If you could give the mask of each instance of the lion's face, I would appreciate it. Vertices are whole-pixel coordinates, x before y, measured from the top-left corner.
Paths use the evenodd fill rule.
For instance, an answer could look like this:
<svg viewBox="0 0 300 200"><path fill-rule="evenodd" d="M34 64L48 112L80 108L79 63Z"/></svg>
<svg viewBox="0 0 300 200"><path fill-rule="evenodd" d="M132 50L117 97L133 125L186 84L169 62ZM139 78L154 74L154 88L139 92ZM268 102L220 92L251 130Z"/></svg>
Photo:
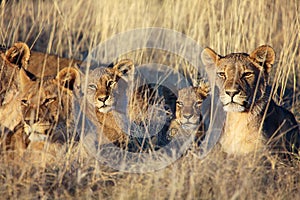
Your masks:
<svg viewBox="0 0 300 200"><path fill-rule="evenodd" d="M201 81L196 84L198 85L186 87L179 90L176 103L175 121L176 123L172 122L170 128L168 135L169 139L173 138L179 133L181 133L192 134L199 130L200 126L203 126L202 119L202 104L209 94L210 90L209 85L201 80Z"/></svg>
<svg viewBox="0 0 300 200"><path fill-rule="evenodd" d="M265 96L268 76L272 63L273 64L275 55L273 49L267 46L262 46L254 50L250 55L243 53L234 53L224 56L217 55L214 51L208 48L205 49L202 54L202 58L207 68L214 68L216 75L215 77L216 83L219 89L220 97L224 110L228 112L247 112L258 102Z"/></svg>
<svg viewBox="0 0 300 200"><path fill-rule="evenodd" d="M23 121L25 133L29 136L30 141L40 141L46 139L54 131L67 127L72 119L72 109L73 91L79 76L78 72L75 68L66 68L60 71L56 78L31 80L26 74L26 71L22 69L20 73L21 83L21 93L18 99L21 105L22 121Z"/></svg>
<svg viewBox="0 0 300 200"><path fill-rule="evenodd" d="M175 118L178 123L184 128L189 129L194 129L200 125L202 118L201 111L201 107L202 103L206 98L208 94L208 89L203 90L198 88L192 87L187 87L178 91L178 97L176 103L176 109Z"/></svg>
<svg viewBox="0 0 300 200"><path fill-rule="evenodd" d="M259 69L246 56L239 54L233 54L226 58L226 57L220 60L219 63L216 74L217 74L216 81L217 81L217 85L220 89L220 99L223 104L224 110L230 112L242 112L248 110L252 104L254 102L262 97L265 87L264 83L265 83L264 77Z"/></svg>
<svg viewBox="0 0 300 200"><path fill-rule="evenodd" d="M90 103L94 105L99 112L106 113L112 110L113 108L113 100L114 100L112 92L116 85L116 78L112 69L104 68L98 68L92 71L91 70L89 77L89 81L87 91L88 96L90 96L91 101Z"/></svg>
<svg viewBox="0 0 300 200"><path fill-rule="evenodd" d="M50 84L48 80L45 84L36 84L32 85L31 90L26 95L22 95L21 102L21 110L26 133L29 134L33 133L42 134L45 136L50 132L55 124L58 120L59 102L59 96L57 91L53 92L48 89L53 89Z"/></svg>
<svg viewBox="0 0 300 200"><path fill-rule="evenodd" d="M102 67L94 69L95 70L90 71L88 79L87 97L88 103L94 105L97 110L102 113L107 113L114 109L114 95L113 91L119 83L122 84L126 80L126 76L129 71L133 69L133 65L132 61L126 59L119 62L111 68Z"/></svg>

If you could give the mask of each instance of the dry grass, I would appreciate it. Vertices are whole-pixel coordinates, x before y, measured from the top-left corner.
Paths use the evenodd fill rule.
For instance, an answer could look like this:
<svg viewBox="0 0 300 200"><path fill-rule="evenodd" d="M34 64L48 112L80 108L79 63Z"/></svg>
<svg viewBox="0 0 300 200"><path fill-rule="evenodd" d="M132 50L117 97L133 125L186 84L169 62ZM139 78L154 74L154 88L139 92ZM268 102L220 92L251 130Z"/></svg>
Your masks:
<svg viewBox="0 0 300 200"><path fill-rule="evenodd" d="M274 96L278 102L292 111L300 122L300 47L300 4L298 0L288 1L271 0L261 1L243 1L239 0L223 1L177 1L173 0L133 1L98 1L94 0L62 1L57 0L37 1L0 1L0 42L9 46L16 41L24 41L31 46L33 50L60 55L60 56L81 59L95 46L118 33L137 28L150 27L160 27L172 29L183 33L193 39L202 47L209 46L221 54L237 51L250 52L261 44L268 44L274 47L276 54L276 62L272 80L273 88L279 92ZM185 156L166 168L157 171L140 174L126 173L113 170L104 165L99 164L94 158L86 154L82 147L70 148L67 153L62 153L55 157L44 153L31 155L29 151L27 158L15 156L13 160L1 153L0 164L0 194L2 199L36 199L97 198L120 199L183 199L297 199L300 194L300 162L295 160L293 165L286 165L276 161L268 155L256 157L247 156L242 158L232 157L226 158L217 151L211 152L204 160L192 155ZM139 54L135 54L134 60L142 59Z"/></svg>

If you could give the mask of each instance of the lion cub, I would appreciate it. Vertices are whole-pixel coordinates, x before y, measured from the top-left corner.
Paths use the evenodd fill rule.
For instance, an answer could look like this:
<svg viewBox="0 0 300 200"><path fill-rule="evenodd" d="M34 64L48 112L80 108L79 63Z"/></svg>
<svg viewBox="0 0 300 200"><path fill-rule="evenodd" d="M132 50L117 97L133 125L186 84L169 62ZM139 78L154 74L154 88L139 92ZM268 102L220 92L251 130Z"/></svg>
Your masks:
<svg viewBox="0 0 300 200"><path fill-rule="evenodd" d="M219 55L210 48L205 48L202 53L202 60L210 74L210 78L214 81L219 89L219 96L224 109L227 113L227 117L220 140L221 145L223 150L229 154L244 154L263 150L264 148L269 147L274 151L297 152L300 144L300 139L299 128L293 114L282 107L277 105L271 98L270 93L270 87L268 83L269 74L275 61L275 52L270 46L264 45L255 49L250 55L245 53L232 53L225 56Z"/></svg>
<svg viewBox="0 0 300 200"><path fill-rule="evenodd" d="M179 90L177 99L176 104L175 118L171 122L168 133L168 139L171 140L178 134L193 135L195 136L195 141L198 142L203 138L204 134L204 128L203 117L201 109L203 101L206 99L209 94L210 90L208 84L201 80L193 86L186 87Z"/></svg>
<svg viewBox="0 0 300 200"><path fill-rule="evenodd" d="M90 118L94 118L92 112L96 112L96 121L92 119L98 126L100 133L101 131L99 142L101 144L113 142L120 143L126 143L129 135L125 134L128 129L126 126L138 113L135 114L133 109L129 107L137 102L133 102L131 96L133 95L130 90L128 83L133 78L134 66L133 61L126 59L120 61L112 67L100 67L90 71L88 76L88 80L86 93L87 103L90 108L87 114ZM142 100L137 96L136 101Z"/></svg>
<svg viewBox="0 0 300 200"><path fill-rule="evenodd" d="M128 59L124 59L109 67L100 67L90 71L87 84L81 86L87 85L86 95L88 107L87 116L98 127L99 144L113 143L118 145L131 151L143 151L149 149L153 149L156 139L152 133L163 128L162 122L167 118L167 113L164 108L164 101L159 98L155 90L149 86L140 74L136 73L134 63Z"/></svg>

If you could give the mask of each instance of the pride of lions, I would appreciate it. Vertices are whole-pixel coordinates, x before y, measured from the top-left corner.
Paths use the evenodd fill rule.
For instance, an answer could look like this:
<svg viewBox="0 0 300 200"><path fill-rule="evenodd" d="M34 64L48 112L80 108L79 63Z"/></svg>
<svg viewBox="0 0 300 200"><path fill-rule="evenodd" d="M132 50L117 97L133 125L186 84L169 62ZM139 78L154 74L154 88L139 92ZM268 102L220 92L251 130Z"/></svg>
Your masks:
<svg viewBox="0 0 300 200"><path fill-rule="evenodd" d="M18 41L11 48L1 51L0 86L0 137L1 153L10 150L17 151L21 153L29 149L33 150L54 151L66 144L75 143L81 140L80 130L76 129L76 118L74 108L79 98L86 98L86 107L85 114L96 127L99 144L113 143L123 148L129 148L126 144L135 144L139 151L143 149L141 140L147 142L154 152L161 145L169 142L181 134L190 134L194 139L195 145L201 145L201 141L205 138L208 124L203 122L202 104L211 94L208 82L201 80L196 81L189 86L178 89L177 98L173 99L176 105L174 109L164 109L167 99L159 100L163 111L155 113L160 116L170 117L170 121L159 136L146 134L142 132L147 140L131 137L125 131L129 126L125 123L131 122L137 126L145 127L154 121L149 115L149 111L156 106L153 96L159 92L147 86L133 90L128 89L127 84L136 81L134 74L135 67L133 61L128 59L121 60L107 67L99 67L89 71L86 75L81 70L79 61L76 66L73 61L61 62L63 66L56 66L57 62L47 63L43 68L36 65L39 56L45 56L38 52L31 52L27 44ZM201 58L211 83L215 83L218 96L227 115L219 141L222 151L231 155L245 155L266 150L278 154L299 156L300 136L299 126L293 114L289 111L275 103L272 99L269 78L275 59L275 53L271 46L264 45L257 48L249 54L243 53L233 53L223 56L218 54L210 48L206 48L202 51ZM118 117L120 107L124 108L129 118L125 121Z"/></svg>

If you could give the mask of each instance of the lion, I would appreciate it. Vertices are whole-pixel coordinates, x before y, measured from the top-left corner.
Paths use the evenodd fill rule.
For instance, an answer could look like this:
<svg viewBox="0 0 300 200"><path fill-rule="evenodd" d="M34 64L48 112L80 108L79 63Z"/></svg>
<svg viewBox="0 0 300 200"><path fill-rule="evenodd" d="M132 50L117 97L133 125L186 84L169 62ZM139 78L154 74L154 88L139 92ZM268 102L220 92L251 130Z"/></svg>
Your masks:
<svg viewBox="0 0 300 200"><path fill-rule="evenodd" d="M150 132L157 130L161 122L166 115L166 112L163 107L164 104L162 100L160 101L153 100L152 105L150 102L152 98L156 98L155 91L150 89L147 84L143 84L141 77L135 77L135 67L132 60L124 59L108 67L99 67L89 71L87 84L82 84L82 86L87 85L83 90L87 99L87 103L89 107L87 114L92 122L98 126L99 140L100 145L109 143L113 143L133 151L138 151L142 148L147 149L156 138L152 137ZM141 84L141 88L137 86Z"/></svg>
<svg viewBox="0 0 300 200"><path fill-rule="evenodd" d="M127 59L123 59L116 64L111 67L99 67L95 69L90 71L88 75L88 80L86 92L87 103L96 114L96 120L93 120L94 123L99 125L100 132L102 132L104 137L101 137L101 144L112 142L120 143L125 143L128 141L128 137L122 124L126 123L128 122L122 122L122 119L118 118L118 114L123 111L124 116L127 116L127 109L128 111L127 105L136 104L136 101L129 100L128 95L130 96L129 92L129 88L127 88L129 79L133 79L132 78L134 71L134 65L132 61ZM117 91L117 87L122 87L118 89ZM133 112L128 112L134 114L134 110ZM128 116L129 118L133 116Z"/></svg>
<svg viewBox="0 0 300 200"><path fill-rule="evenodd" d="M234 155L241 155L253 152L261 151L268 148L277 153L284 152L295 152L299 149L300 139L299 128L294 116L291 112L276 104L271 97L271 88L268 83L269 75L275 60L275 53L272 47L265 45L261 45L249 54L245 53L232 53L225 56L218 55L216 52L209 48L205 48L201 55L202 60L212 80L216 82L216 85L219 90L219 96L227 116L221 137L219 141L224 152Z"/></svg>
<svg viewBox="0 0 300 200"><path fill-rule="evenodd" d="M60 70L56 77L48 77L38 78L23 68L21 68L19 73L20 83L20 91L13 101L12 101L6 105L6 116L9 120L11 110L17 110L21 120L14 130L11 130L12 134L9 135L7 139L9 144L13 148L17 148L17 146L40 149L44 148L46 143L64 143L73 139L79 139L73 133L75 128L74 119L73 102L76 91L79 91L80 83L80 77L79 70L73 67L67 67Z"/></svg>
<svg viewBox="0 0 300 200"><path fill-rule="evenodd" d="M90 110L89 114L96 113L96 116L90 116L94 124L100 125L100 131L104 133L105 136L100 143L107 143L103 140L107 139L111 142L120 141L124 141L126 137L116 120L112 112L115 108L115 95L116 95L113 91L118 84L125 84L126 81L122 78L125 78L126 74L130 72L131 68L133 67L133 63L128 61L128 62L119 63L111 68L109 67L100 67L89 71L87 84L81 86L86 88L82 88L83 91L87 91L85 96Z"/></svg>
<svg viewBox="0 0 300 200"><path fill-rule="evenodd" d="M205 82L203 80L199 80L198 83L193 86L184 87L178 91L178 94L176 104L175 118L171 122L168 133L168 139L171 140L178 134L194 135L195 139L197 143L204 137L204 127L202 109L202 104L204 100L208 97L210 90L209 85Z"/></svg>

